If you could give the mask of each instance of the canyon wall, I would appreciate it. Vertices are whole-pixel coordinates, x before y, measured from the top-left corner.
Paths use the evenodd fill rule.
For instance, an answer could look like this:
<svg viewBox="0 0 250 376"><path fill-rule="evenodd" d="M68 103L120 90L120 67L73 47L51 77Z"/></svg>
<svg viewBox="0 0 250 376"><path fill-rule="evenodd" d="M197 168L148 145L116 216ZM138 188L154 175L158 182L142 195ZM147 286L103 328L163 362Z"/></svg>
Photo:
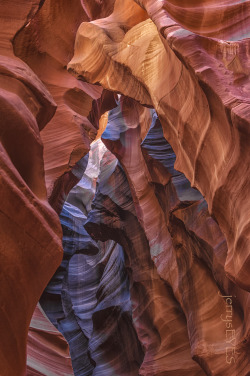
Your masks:
<svg viewBox="0 0 250 376"><path fill-rule="evenodd" d="M0 376L136 375L155 376L198 375L245 376L249 375L250 201L250 128L249 69L250 1L179 0L93 0L31 0L21 1L3 0L0 11L0 179L1 183L0 238L1 323Z"/></svg>

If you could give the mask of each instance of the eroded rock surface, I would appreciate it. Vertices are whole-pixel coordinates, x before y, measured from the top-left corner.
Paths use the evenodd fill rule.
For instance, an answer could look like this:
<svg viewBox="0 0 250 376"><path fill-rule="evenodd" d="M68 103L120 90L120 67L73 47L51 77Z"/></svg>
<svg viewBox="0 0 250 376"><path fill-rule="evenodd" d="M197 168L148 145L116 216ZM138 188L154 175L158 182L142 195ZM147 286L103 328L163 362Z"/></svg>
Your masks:
<svg viewBox="0 0 250 376"><path fill-rule="evenodd" d="M230 281L226 275L225 266L225 261L227 249L226 241L217 224L209 215L206 202L199 194L194 195L191 188L185 182L185 176L178 176L184 182L175 189L176 181L176 172L173 167L174 155L170 159L167 151L164 156L151 153L152 149L146 147L148 141L152 141L153 135L162 147L166 141L159 137L159 119L153 119L152 126L141 148L140 125L132 128L127 120L127 112L121 99L121 104L111 112L107 126L102 138L107 147L117 156L126 174L130 187L135 207L136 215L143 229L149 244L148 254L154 262L159 276L168 284L185 315L192 357L207 374L214 373L219 375L242 374L246 375L249 370L248 358L249 335L249 326L245 327L245 322L249 314L249 294ZM117 224L117 219L113 219L114 215L109 208L102 209L103 197L98 199L98 193L94 201L94 214L90 213L90 223L88 229L92 226L100 225L107 214L110 222ZM157 364L156 359L161 359L159 368L148 370L142 365L140 372L144 375L152 374L159 375L167 369L162 356L151 355L154 368ZM224 319L230 319L225 314L225 299L221 296L232 296L228 299L229 312L234 304L235 310L230 318L233 330L226 332ZM227 341L229 333L234 334L234 338L229 338L235 347L228 347ZM153 164L148 160L147 151L154 156ZM162 329L160 337L164 339L168 335ZM236 358L227 357L230 351L234 352ZM96 238L102 236L103 230L95 234ZM167 358L168 347L163 352ZM112 184L105 182L103 190L106 184L109 188ZM113 192L107 195L113 197ZM156 312L161 315L159 308ZM174 349L172 342L170 348ZM192 223L192 229L188 226ZM191 308L195 305L195 311Z"/></svg>
<svg viewBox="0 0 250 376"><path fill-rule="evenodd" d="M66 197L71 188L78 182L71 173L72 167L83 157L88 153L90 144L95 138L97 131L99 118L107 109L112 108L114 102L113 95L104 92L100 86L95 86L77 80L67 72L66 67L73 54L75 35L80 23L92 19L94 11L95 17L108 15L110 9L101 6L102 11L97 13L95 8L86 12L86 7L83 7L80 0L75 0L70 3L64 0L58 2L46 0L41 8L26 26L17 33L13 42L15 54L27 63L44 83L56 102L57 108L55 115L41 133L42 140L44 145L44 158L46 182L51 204L59 214L62 207L63 202L58 205L58 196L62 195ZM95 115L91 114L93 108Z"/></svg>
<svg viewBox="0 0 250 376"><path fill-rule="evenodd" d="M144 376L188 375L249 376L249 292L250 234L249 83L249 28L250 1L178 0L90 0L32 0L22 1L3 0L0 11L0 188L1 197L0 220L0 334L0 376L105 375ZM37 303L40 297L43 310Z"/></svg>
<svg viewBox="0 0 250 376"><path fill-rule="evenodd" d="M145 16L142 9L134 8L133 24L130 19L124 20L115 9L123 6L117 0L113 13L110 17L87 23L82 23L77 33L74 56L67 68L78 77L83 77L90 83L100 83L105 88L122 93L145 105L154 107L162 124L164 135L176 154L175 169L184 173L189 180L203 195L208 203L209 211L214 215L226 237L228 248L226 263L226 273L243 288L249 290L249 205L244 192L249 192L249 120L247 120L249 112L249 38L231 42L203 37L183 29L164 13L163 22L160 26L149 19L142 21ZM92 56L98 56L98 64L93 64ZM148 1L146 9L153 7L155 3ZM165 2L155 2L164 7ZM205 23L200 28L206 31ZM122 15L126 14L126 5ZM135 6L131 0L130 7Z"/></svg>
<svg viewBox="0 0 250 376"><path fill-rule="evenodd" d="M0 353L1 375L5 376L14 375L25 375L26 361L26 348L29 323L38 300L44 288L60 263L62 255L61 236L61 227L57 215L48 204L46 200L46 190L44 178L43 147L40 132L52 117L57 106L46 88L30 68L14 55L11 42L17 31L26 25L38 10L39 6L39 1L32 1L18 2L15 7L11 1L6 1L1 5L0 22L1 39L0 46L0 166L1 171L0 178L1 182L0 187L1 202L0 219L0 256L1 260L0 279L1 287L0 324L1 342Z"/></svg>
<svg viewBox="0 0 250 376"><path fill-rule="evenodd" d="M103 243L94 241L84 228L88 212L90 203L95 191L94 182L98 176L100 163L105 161L106 149L100 140L93 145L87 168L80 182L70 193L60 215L63 232L64 257L63 262L45 290L40 301L45 311L52 322L66 338L69 344L72 363L75 375L137 375L139 367L143 357L141 346L133 326L129 288L129 279L125 269L125 261L122 246L112 240ZM114 169L117 160L109 153L108 168ZM107 168L104 164L103 169Z"/></svg>
<svg viewBox="0 0 250 376"><path fill-rule="evenodd" d="M94 139L98 128L98 120L103 112L114 105L114 95L103 91L101 87L94 87L86 83L82 85L67 72L66 66L73 54L74 39L77 28L82 20L89 20L79 0L69 6L68 2L38 1L34 0L15 2L6 0L1 4L0 17L0 109L1 207L1 268L0 272L1 286L1 338L2 344L0 352L1 375L25 375L26 347L29 323L40 296L61 261L62 256L61 229L59 219L51 206L59 213L70 189L78 182L78 163L88 151L90 142ZM107 16L110 11L103 7L100 15ZM46 201L49 195L51 207ZM47 335L41 331L40 336ZM94 16L98 17L99 11Z"/></svg>
<svg viewBox="0 0 250 376"><path fill-rule="evenodd" d="M45 314L40 305L38 304L33 314L29 329L27 349L27 368L26 375L29 376L72 376L74 375L71 362L68 345L65 339L58 331Z"/></svg>

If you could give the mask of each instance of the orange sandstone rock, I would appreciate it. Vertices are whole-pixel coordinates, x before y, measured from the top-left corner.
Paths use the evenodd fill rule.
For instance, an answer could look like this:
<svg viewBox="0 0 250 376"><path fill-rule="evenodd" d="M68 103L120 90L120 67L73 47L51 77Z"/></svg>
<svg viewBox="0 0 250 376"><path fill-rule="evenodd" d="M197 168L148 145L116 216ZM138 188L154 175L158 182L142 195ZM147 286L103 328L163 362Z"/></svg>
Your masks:
<svg viewBox="0 0 250 376"><path fill-rule="evenodd" d="M68 345L65 339L51 323L43 311L39 303L36 307L31 320L28 336L27 355L27 376L32 376L48 374L52 376L58 376L60 375L65 376L74 375L72 368Z"/></svg>
<svg viewBox="0 0 250 376"><path fill-rule="evenodd" d="M243 192L249 192L249 156L246 145L249 144L247 114L249 112L247 50L248 41L227 42L201 37L184 30L169 18L161 36L152 20L141 21L137 12L134 16L135 25L122 37L116 37L120 32L120 22L118 17L112 24L108 18L89 23L83 23L78 30L75 47L75 54L67 68L77 76L83 77L90 83L100 83L105 88L122 93L145 105L155 107L164 129L164 135L174 149L176 156L176 169L185 173L193 186L197 187L207 200L210 212L215 216L228 241L228 252L224 267L230 278L245 289L249 289L249 219L249 206ZM98 64L92 64L92 55L99 57ZM109 34L110 26L116 33Z"/></svg>
<svg viewBox="0 0 250 376"><path fill-rule="evenodd" d="M1 120L0 133L0 193L1 199L0 222L0 252L1 260L0 275L1 291L0 324L1 342L0 353L1 375L5 376L14 375L25 375L26 363L26 346L29 324L37 302L44 288L60 263L62 255L61 236L61 227L57 216L46 201L47 196L44 178L43 147L39 132L53 116L56 106L52 97L39 79L24 62L14 56L12 49L11 41L18 30L27 24L38 9L39 3L35 1L20 2L13 7L11 2L7 1L1 6L0 25L2 38L0 44L0 116Z"/></svg>
<svg viewBox="0 0 250 376"><path fill-rule="evenodd" d="M168 27L169 17L185 28L191 31L205 36L219 38L229 40L236 40L246 38L250 36L250 2L238 0L236 1L228 0L226 1L218 0L147 0L134 0L145 9L150 17L157 26L160 32L164 32L164 29Z"/></svg>

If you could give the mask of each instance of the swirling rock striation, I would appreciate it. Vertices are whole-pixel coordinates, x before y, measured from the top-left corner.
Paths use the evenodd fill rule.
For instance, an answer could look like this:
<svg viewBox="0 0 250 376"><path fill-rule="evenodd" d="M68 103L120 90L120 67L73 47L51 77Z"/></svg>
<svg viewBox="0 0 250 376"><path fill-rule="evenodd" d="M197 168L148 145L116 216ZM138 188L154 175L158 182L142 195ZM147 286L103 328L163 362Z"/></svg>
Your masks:
<svg viewBox="0 0 250 376"><path fill-rule="evenodd" d="M38 304L33 314L29 329L27 351L27 367L26 376L33 376L42 375L47 376L73 376L74 374L72 368L68 345L65 339L52 324L46 316L40 305Z"/></svg>
<svg viewBox="0 0 250 376"><path fill-rule="evenodd" d="M138 375L138 366L141 362L143 354L134 329L131 317L131 304L129 290L129 280L124 265L125 261L122 247L113 241L102 243L95 243L83 227L89 208L89 203L93 197L93 193L95 189L94 179L98 177L100 163L105 161L105 150L100 140L93 144L88 166L83 177L79 183L71 192L63 208L60 216L63 232L64 259L61 265L45 290L40 301L42 306L54 325L63 333L69 344L72 363L75 375ZM115 166L116 160L112 157L107 161L109 166Z"/></svg>
<svg viewBox="0 0 250 376"><path fill-rule="evenodd" d="M250 18L249 14L250 10L250 2L238 0L237 1L195 0L188 1L168 0L155 0L135 0L139 5L143 7L161 32L168 26L169 21L169 17L185 28L195 33L210 37L212 37L229 40L237 40L249 37L250 35Z"/></svg>
<svg viewBox="0 0 250 376"><path fill-rule="evenodd" d="M206 203L198 193L195 201L191 187L184 184L186 178L182 176L183 184L177 187L182 194L177 194L173 183L176 176L173 166L174 154L171 159L167 152L164 157L159 153L152 153L152 148L148 148L155 161L150 162L143 149L152 138L156 140L159 135L159 121L154 119L149 132L141 147L140 126L133 128L128 127L127 114L122 112L122 104L115 109L111 111L107 127L102 136L103 140L108 147L119 159L127 176L133 199L137 219L141 225L141 230L146 238L148 245L143 247L144 258L147 249L148 256L155 264L154 276L165 280L172 292L172 298L178 302L180 311L185 314L188 335L186 352L196 361L206 374L227 375L248 374L249 368L247 358L249 338L249 327L245 325L249 312L249 294L230 281L226 275L224 265L227 249L225 240L217 224L208 214ZM131 219L124 225L119 225L127 215L121 212L119 201L119 192L126 183L119 184L118 173L112 175L99 186L88 221L85 227L97 239L105 240L109 237L125 244L124 233L129 227L136 228ZM141 375L162 375L172 365L168 358L168 353L175 350L172 343L162 341L172 333L161 325L166 319L163 301L169 295L161 285L162 301L163 306L156 309L159 325L156 317L152 322L161 339L160 354L147 352L140 370ZM229 332L225 332L226 309L233 309L233 313L229 318L231 326L230 351L227 343ZM180 363L172 372L183 372L184 365ZM131 262L129 266L133 271L133 265L143 265L143 260ZM223 296L231 297L229 308L225 304ZM173 178L165 167L165 175L162 163L172 171ZM155 351L160 348L154 343L152 347ZM141 240L134 251L135 255L138 251ZM195 372L189 362L189 372ZM158 139L160 146L165 139ZM186 199L191 193L192 201ZM138 330L139 340L142 324ZM130 248L123 246L127 253ZM150 280L153 277L143 275ZM166 306L170 310L170 301ZM139 318L133 317L136 323ZM143 267L144 274L147 268ZM158 160L162 160L160 166Z"/></svg>
<svg viewBox="0 0 250 376"><path fill-rule="evenodd" d="M0 44L0 116L1 120L0 133L0 189L1 199L0 222L0 256L1 260L0 273L1 292L0 323L1 342L0 351L0 371L2 376L25 375L26 365L26 348L29 324L38 300L44 288L60 263L62 255L60 222L57 216L46 201L46 190L44 178L43 149L40 132L52 117L56 109L56 105L51 95L41 81L28 66L14 55L11 43L15 34L29 22L39 9L40 1L20 1L13 6L12 1L6 1L1 4L0 23L1 39Z"/></svg>
<svg viewBox="0 0 250 376"><path fill-rule="evenodd" d="M117 0L112 16L88 23L82 23L77 32L74 56L67 68L77 77L84 77L89 83L100 83L104 88L118 92L134 99L144 105L155 108L162 125L164 136L172 147L176 155L175 169L184 173L193 186L199 190L207 201L209 210L216 219L227 240L228 250L225 264L227 275L244 289L249 290L249 206L244 193L249 191L249 155L248 151L249 139L249 121L247 120L249 112L249 39L228 42L201 36L183 29L164 14L162 25L156 25L139 9L135 8L132 24L131 18L124 19L126 12L125 4L121 17L116 10L116 6L122 8L121 2ZM244 36L244 21L237 26ZM155 3L148 1L144 8L153 7ZM93 56L98 57L98 64L93 64ZM206 27L202 23L201 27L205 33ZM245 5L235 4L248 7L249 1ZM157 2L160 6L166 2ZM249 17L242 14L243 19ZM121 30L121 22L123 26L123 34Z"/></svg>
<svg viewBox="0 0 250 376"><path fill-rule="evenodd" d="M143 375L164 375L166 372L171 375L184 373L188 375L202 375L203 373L191 358L190 349L184 316L170 288L160 277L151 259L148 241L137 219L128 183L122 168L118 166L114 172L103 177L98 188L93 204L93 208L89 215L85 226L89 233L97 239L104 241L110 238L121 243L126 253L127 267L130 272L130 292L131 296L133 321L137 334L145 353L144 359L138 374ZM178 364L175 363L178 356Z"/></svg>
<svg viewBox="0 0 250 376"><path fill-rule="evenodd" d="M69 347L75 374L114 375L215 375L248 376L249 320L249 217L249 143L249 1L177 0L152 1L148 0L71 0L31 0L15 2L3 0L0 13L0 178L1 184L0 235L1 241L0 372L2 376L25 375L25 354L28 352L27 375L72 375ZM62 232L56 212L60 213L64 235L64 260L42 296L41 302L52 321L64 335L69 343L49 324L43 311L36 304L44 288L59 265L62 257ZM93 144L88 157L91 141L101 136L109 151L99 141Z"/></svg>
<svg viewBox="0 0 250 376"><path fill-rule="evenodd" d="M77 80L69 74L65 68L73 54L75 34L81 22L87 21L94 16L98 18L97 6L93 7L92 12L85 12L84 2L76 0L70 3L64 0L56 1L46 0L28 24L16 34L13 43L15 54L29 65L46 86L53 97L57 105L56 113L41 134L44 147L44 159L46 183L51 205L59 214L63 203L58 204L58 196L66 196L70 190L77 182L71 172L76 163L89 152L90 143L95 139L98 127L98 121L101 115L115 104L112 93L103 92L102 88ZM100 15L107 16L110 10L103 6Z"/></svg>

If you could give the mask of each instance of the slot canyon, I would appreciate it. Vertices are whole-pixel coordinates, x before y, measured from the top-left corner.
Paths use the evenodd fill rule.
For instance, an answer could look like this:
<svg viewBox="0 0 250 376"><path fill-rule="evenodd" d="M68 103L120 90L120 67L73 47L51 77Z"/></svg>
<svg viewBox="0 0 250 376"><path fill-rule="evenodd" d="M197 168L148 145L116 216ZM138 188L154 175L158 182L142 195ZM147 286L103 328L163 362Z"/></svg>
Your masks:
<svg viewBox="0 0 250 376"><path fill-rule="evenodd" d="M250 78L250 0L1 0L0 5L0 339L0 376L250 376Z"/></svg>

